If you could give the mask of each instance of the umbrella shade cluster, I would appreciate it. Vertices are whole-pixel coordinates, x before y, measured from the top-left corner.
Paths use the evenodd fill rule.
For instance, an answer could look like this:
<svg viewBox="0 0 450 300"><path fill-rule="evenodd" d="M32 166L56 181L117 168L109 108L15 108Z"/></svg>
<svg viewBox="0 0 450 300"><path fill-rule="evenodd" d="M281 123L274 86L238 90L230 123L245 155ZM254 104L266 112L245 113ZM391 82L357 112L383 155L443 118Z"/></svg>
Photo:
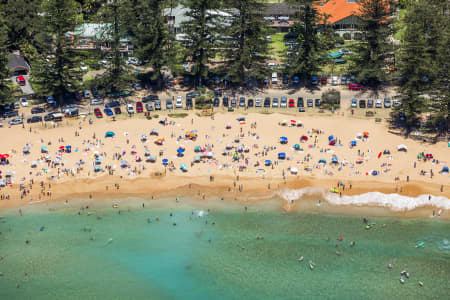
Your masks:
<svg viewBox="0 0 450 300"><path fill-rule="evenodd" d="M115 135L115 133L111 131L109 131L105 133L105 138L114 137Z"/></svg>

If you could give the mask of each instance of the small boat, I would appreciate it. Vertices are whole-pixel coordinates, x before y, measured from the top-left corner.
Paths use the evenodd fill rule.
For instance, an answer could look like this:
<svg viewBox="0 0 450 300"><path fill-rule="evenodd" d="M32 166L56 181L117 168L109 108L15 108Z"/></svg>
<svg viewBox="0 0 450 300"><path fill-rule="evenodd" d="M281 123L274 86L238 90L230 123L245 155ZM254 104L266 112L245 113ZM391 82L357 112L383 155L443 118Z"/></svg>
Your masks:
<svg viewBox="0 0 450 300"><path fill-rule="evenodd" d="M312 271L315 267L315 264L311 261L310 260L309 267Z"/></svg>
<svg viewBox="0 0 450 300"><path fill-rule="evenodd" d="M405 279L404 281L403 277L400 278L400 283L403 284L405 283Z"/></svg>
<svg viewBox="0 0 450 300"><path fill-rule="evenodd" d="M114 208L118 208L118 204L113 204L112 208L113 207Z"/></svg>
<svg viewBox="0 0 450 300"><path fill-rule="evenodd" d="M422 281L418 281L419 286L422 287L424 286L422 285L424 285Z"/></svg>
<svg viewBox="0 0 450 300"><path fill-rule="evenodd" d="M419 242L416 246L416 248L423 248L424 246L424 242Z"/></svg>
<svg viewBox="0 0 450 300"><path fill-rule="evenodd" d="M302 262L304 259L304 257L302 256L297 260L300 262Z"/></svg>

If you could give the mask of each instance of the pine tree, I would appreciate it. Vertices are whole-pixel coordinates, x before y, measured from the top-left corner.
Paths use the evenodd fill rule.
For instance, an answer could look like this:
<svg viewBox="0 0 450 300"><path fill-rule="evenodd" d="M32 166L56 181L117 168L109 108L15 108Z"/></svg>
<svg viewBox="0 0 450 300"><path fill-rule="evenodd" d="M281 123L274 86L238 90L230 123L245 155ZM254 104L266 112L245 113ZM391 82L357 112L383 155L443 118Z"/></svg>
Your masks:
<svg viewBox="0 0 450 300"><path fill-rule="evenodd" d="M163 80L162 68L167 64L168 34L165 24L164 15L165 0L141 0L135 11L137 23L134 27L134 33L137 57L142 61L148 61L153 70L153 74L152 79L157 81L158 88L161 88Z"/></svg>
<svg viewBox="0 0 450 300"><path fill-rule="evenodd" d="M44 0L41 5L42 19L40 33L37 37L41 52L38 58L33 65L33 69L32 78L36 85L38 92L47 95L54 95L55 99L62 105L64 97L67 93L77 90L82 76L79 66L79 59L73 48L73 41L67 34L74 31L79 7L77 3L73 0Z"/></svg>
<svg viewBox="0 0 450 300"><path fill-rule="evenodd" d="M232 83L245 84L251 77L261 81L270 72L267 66L267 62L269 49L266 39L268 32L265 22L262 15L262 5L255 0L236 0L229 4L238 10L237 14L232 13L231 21L226 19L224 23L230 23L229 27L226 29L224 35L228 38L224 41L225 47L225 57L227 60L227 73Z"/></svg>
<svg viewBox="0 0 450 300"><path fill-rule="evenodd" d="M214 58L219 47L218 40L219 33L221 29L220 19L217 14L211 12L218 7L215 0L187 0L182 3L187 9L186 16L189 20L182 23L182 29L185 36L184 47L185 45L185 58L190 60L193 64L193 74L195 78L194 85L202 86L202 78L205 78L208 74L208 65L210 58Z"/></svg>
<svg viewBox="0 0 450 300"><path fill-rule="evenodd" d="M9 87L7 83L8 77L8 70L7 66L8 62L8 56L9 52L7 48L8 44L8 40L7 29L6 25L4 23L4 17L1 9L0 12L0 104L7 102L10 98L10 91ZM0 3L0 9L4 8Z"/></svg>
<svg viewBox="0 0 450 300"><path fill-rule="evenodd" d="M356 74L358 80L363 82L370 87L377 88L386 78L386 66L393 58L393 46L390 40L392 35L391 16L392 16L393 4L391 0L360 0L360 7L359 16L362 22L359 29L363 32L361 41L354 46L355 52L352 58L352 63L350 67L352 73Z"/></svg>
<svg viewBox="0 0 450 300"><path fill-rule="evenodd" d="M301 5L295 7L296 13L294 19L295 23L290 32L297 34L296 45L286 60L286 72L290 75L299 75L309 79L312 75L318 71L323 58L323 52L319 35L319 25L321 18L321 16L316 8L317 2L316 0L305 0ZM296 3L300 1L292 1Z"/></svg>

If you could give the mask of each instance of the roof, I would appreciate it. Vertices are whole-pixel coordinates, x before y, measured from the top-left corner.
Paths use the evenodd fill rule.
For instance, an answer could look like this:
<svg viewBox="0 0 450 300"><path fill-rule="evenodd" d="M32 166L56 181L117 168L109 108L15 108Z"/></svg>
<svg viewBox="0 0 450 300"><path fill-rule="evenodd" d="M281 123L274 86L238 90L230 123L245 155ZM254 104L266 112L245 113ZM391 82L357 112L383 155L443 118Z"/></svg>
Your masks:
<svg viewBox="0 0 450 300"><path fill-rule="evenodd" d="M360 5L359 1L355 0L352 3L347 0L329 0L327 3L321 4L317 6L319 12L324 14L329 15L328 22L333 24L339 21L352 15L358 15Z"/></svg>
<svg viewBox="0 0 450 300"><path fill-rule="evenodd" d="M76 26L74 31L74 35L80 38L88 38L98 40L106 40L111 39L112 33L111 35L112 27L111 29L112 23L85 23ZM124 36L120 37L120 41L128 41L130 37Z"/></svg>
<svg viewBox="0 0 450 300"><path fill-rule="evenodd" d="M30 70L30 66L27 62L23 56L16 54L11 54L13 53L9 54L8 62L7 66L9 70L13 70L22 69Z"/></svg>
<svg viewBox="0 0 450 300"><path fill-rule="evenodd" d="M300 5L298 4L289 3L285 2L281 2L279 3L259 3L262 7L263 5L262 11L263 15L268 16L292 16L297 12Z"/></svg>

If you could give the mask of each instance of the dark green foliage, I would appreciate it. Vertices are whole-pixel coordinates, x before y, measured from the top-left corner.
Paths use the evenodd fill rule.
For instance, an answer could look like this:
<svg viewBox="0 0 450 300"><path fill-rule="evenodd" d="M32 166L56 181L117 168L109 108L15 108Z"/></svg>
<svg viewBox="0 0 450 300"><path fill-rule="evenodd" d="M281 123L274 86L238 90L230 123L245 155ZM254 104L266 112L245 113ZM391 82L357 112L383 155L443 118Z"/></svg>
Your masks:
<svg viewBox="0 0 450 300"><path fill-rule="evenodd" d="M78 89L80 80L82 76L79 69L80 63L73 48L73 40L67 37L67 32L73 32L76 24L76 13L79 8L78 4L72 0L49 0L42 3L41 11L43 14L39 30L38 41L41 51L38 58L32 64L33 72L32 74L33 82L37 84L33 87L40 93L46 95L54 95L57 101L62 104L65 93L74 91Z"/></svg>
<svg viewBox="0 0 450 300"><path fill-rule="evenodd" d="M8 55L9 53L7 48L8 44L7 33L7 29L4 23L4 15L0 10L0 104L7 102L10 98L10 90L7 84L8 72L7 63L8 65ZM0 3L0 9L2 9L2 5Z"/></svg>
<svg viewBox="0 0 450 300"><path fill-rule="evenodd" d="M360 3L360 9L359 13L362 23L359 28L363 33L361 41L355 45L352 60L350 68L352 72L357 75L357 79L372 88L378 88L382 82L386 80L387 74L386 70L388 65L393 62L393 45L390 39L392 34L391 18L393 5L391 0L362 0Z"/></svg>
<svg viewBox="0 0 450 300"><path fill-rule="evenodd" d="M264 77L270 73L267 63L269 49L266 37L269 33L262 15L263 6L254 0L236 0L230 4L238 10L239 13L231 12L232 16L225 22L230 23L228 27L225 31L225 35L227 38L224 42L224 56L227 64L226 73L230 78L231 82L243 85L248 82L248 79L252 77L261 82Z"/></svg>
<svg viewBox="0 0 450 300"><path fill-rule="evenodd" d="M322 17L318 12L315 6L318 1L312 0L306 0L300 5L295 8L297 12L294 18L295 23L291 31L292 32L298 35L297 41L298 45L292 50L292 54L287 57L286 64L286 71L290 76L298 74L305 78L309 78L319 70L319 66L323 59L324 53L318 33L319 33L319 23Z"/></svg>
<svg viewBox="0 0 450 300"><path fill-rule="evenodd" d="M195 78L195 85L202 86L202 79L208 75L208 64L212 58L214 58L220 46L219 33L221 33L221 21L217 14L211 13L211 10L216 9L216 1L212 0L189 0L182 3L187 8L186 15L189 19L182 24L185 40L184 44L185 48L185 59L191 61L193 65L193 69L192 73Z"/></svg>

